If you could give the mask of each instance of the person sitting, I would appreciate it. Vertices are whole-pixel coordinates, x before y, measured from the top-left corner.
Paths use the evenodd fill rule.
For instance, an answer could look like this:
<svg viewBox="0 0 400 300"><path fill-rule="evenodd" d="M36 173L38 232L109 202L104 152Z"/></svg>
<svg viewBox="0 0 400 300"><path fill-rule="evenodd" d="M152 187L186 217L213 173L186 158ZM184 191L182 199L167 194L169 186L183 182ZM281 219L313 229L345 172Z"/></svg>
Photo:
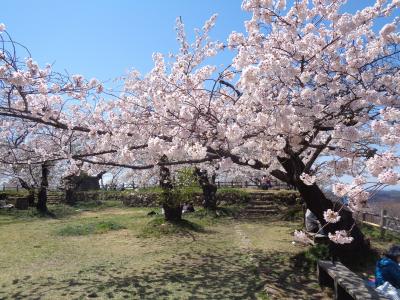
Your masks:
<svg viewBox="0 0 400 300"><path fill-rule="evenodd" d="M319 229L319 222L317 218L311 211L312 210L307 209L305 215L305 223L306 231L312 233L317 233Z"/></svg>
<svg viewBox="0 0 400 300"><path fill-rule="evenodd" d="M321 224L318 220L316 216L312 213L310 209L307 209L305 215L305 223L306 231L310 233L320 234L322 235L326 234L323 231Z"/></svg>
<svg viewBox="0 0 400 300"><path fill-rule="evenodd" d="M264 175L263 175L260 182L260 186L262 190L268 190L267 177Z"/></svg>
<svg viewBox="0 0 400 300"><path fill-rule="evenodd" d="M271 179L267 177L266 182L266 183L268 189L272 188L272 184Z"/></svg>
<svg viewBox="0 0 400 300"><path fill-rule="evenodd" d="M182 211L182 213L186 213L193 212L195 211L192 203L186 204L186 202L183 206Z"/></svg>
<svg viewBox="0 0 400 300"><path fill-rule="evenodd" d="M400 259L400 245L393 245L376 264L375 277L375 283L376 287L381 286L387 282L391 285L396 289L400 289L400 265L399 267Z"/></svg>
<svg viewBox="0 0 400 300"><path fill-rule="evenodd" d="M194 212L195 211L193 203L189 203L188 208L187 206L187 211L190 212Z"/></svg>
<svg viewBox="0 0 400 300"><path fill-rule="evenodd" d="M14 207L14 205L12 204L7 204L5 200L0 200L0 208L9 209Z"/></svg>

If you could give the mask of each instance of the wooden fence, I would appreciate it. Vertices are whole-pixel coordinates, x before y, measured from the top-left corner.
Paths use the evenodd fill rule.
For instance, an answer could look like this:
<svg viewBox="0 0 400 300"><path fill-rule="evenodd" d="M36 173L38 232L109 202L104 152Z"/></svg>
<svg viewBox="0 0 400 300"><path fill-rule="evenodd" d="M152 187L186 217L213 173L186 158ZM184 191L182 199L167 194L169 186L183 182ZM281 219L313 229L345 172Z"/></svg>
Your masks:
<svg viewBox="0 0 400 300"><path fill-rule="evenodd" d="M378 215L378 213L364 212L359 213L357 219L363 223L371 226L380 228L381 234L381 236L384 236L385 232L386 231L390 231L398 233L400 233L400 218L387 215L387 211L383 209L382 209Z"/></svg>

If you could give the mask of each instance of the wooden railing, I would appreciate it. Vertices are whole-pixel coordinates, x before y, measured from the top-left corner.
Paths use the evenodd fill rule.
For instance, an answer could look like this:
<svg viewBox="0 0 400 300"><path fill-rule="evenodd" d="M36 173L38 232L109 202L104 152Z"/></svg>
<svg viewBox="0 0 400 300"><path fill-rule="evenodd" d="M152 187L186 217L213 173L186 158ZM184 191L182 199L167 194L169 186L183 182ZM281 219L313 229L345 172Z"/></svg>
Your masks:
<svg viewBox="0 0 400 300"><path fill-rule="evenodd" d="M400 218L387 215L387 211L383 209L382 209L378 215L378 213L366 212L362 212L357 215L357 219L363 223L371 226L380 228L381 234L381 236L384 236L386 230L398 233L400 233Z"/></svg>

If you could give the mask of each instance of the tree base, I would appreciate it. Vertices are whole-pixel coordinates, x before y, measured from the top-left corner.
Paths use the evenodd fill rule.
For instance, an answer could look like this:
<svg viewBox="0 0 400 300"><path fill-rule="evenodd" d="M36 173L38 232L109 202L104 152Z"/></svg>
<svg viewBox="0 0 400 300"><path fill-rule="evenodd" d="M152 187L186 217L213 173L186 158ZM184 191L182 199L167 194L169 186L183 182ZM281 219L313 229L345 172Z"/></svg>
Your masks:
<svg viewBox="0 0 400 300"><path fill-rule="evenodd" d="M182 207L181 205L175 206L170 206L165 204L163 205L164 213L164 217L165 221L166 221L174 223L181 222L182 220Z"/></svg>

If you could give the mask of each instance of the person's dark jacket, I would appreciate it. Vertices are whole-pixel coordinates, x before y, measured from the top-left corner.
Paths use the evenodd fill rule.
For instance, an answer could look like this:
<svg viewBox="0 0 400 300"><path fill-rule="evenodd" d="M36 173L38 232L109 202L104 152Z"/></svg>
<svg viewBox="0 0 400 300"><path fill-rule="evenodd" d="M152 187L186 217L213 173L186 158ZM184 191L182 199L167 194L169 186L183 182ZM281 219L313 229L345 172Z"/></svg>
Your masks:
<svg viewBox="0 0 400 300"><path fill-rule="evenodd" d="M383 257L377 262L375 274L375 283L376 287L381 286L384 282L388 282L397 289L399 289L400 287L400 267L398 263L391 259L387 257Z"/></svg>

